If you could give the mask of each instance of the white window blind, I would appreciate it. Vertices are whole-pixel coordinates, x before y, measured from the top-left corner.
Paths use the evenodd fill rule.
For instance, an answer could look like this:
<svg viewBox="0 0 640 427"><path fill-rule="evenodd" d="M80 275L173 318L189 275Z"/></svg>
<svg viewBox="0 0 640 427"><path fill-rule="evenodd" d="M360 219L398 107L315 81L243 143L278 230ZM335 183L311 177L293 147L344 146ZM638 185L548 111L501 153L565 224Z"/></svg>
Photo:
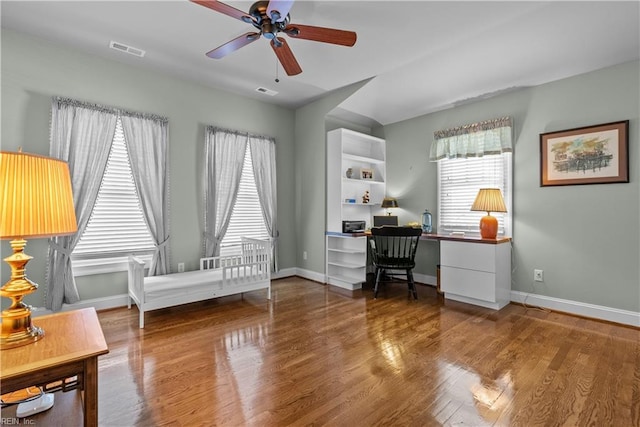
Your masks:
<svg viewBox="0 0 640 427"><path fill-rule="evenodd" d="M498 235L511 235L512 187L512 154L509 152L498 155L488 155L477 157L443 159L438 162L438 232L445 234L456 231L471 235L479 235L479 221L486 213L469 211L479 189L485 187L500 188L503 195L508 213L491 213L499 222Z"/></svg>
<svg viewBox="0 0 640 427"><path fill-rule="evenodd" d="M252 164L250 147L247 146L244 159L242 174L239 186L239 190L236 202L234 206L227 231L221 242L220 251L221 256L231 255L240 253L242 236L266 240L270 238L265 225L254 177Z"/></svg>
<svg viewBox="0 0 640 427"><path fill-rule="evenodd" d="M156 248L142 213L138 196L133 179L121 121L118 117L113 142L102 182L90 220L83 234L73 252L74 265L83 266L82 262L75 262L75 260L91 260L108 258L125 257L132 253L141 254L151 253Z"/></svg>

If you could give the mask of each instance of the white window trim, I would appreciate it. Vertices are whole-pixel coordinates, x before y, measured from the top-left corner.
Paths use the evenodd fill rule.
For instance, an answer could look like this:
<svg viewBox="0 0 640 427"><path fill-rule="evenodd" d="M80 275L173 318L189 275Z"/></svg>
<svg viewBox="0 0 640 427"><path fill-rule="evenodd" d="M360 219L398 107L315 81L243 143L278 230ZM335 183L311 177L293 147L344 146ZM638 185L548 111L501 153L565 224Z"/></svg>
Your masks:
<svg viewBox="0 0 640 427"><path fill-rule="evenodd" d="M73 273L74 277L111 273L124 271L128 271L128 255L124 256L116 257L109 257L86 259L73 259L72 263ZM151 253L142 254L138 253L136 256L145 262L145 268L149 268L153 254Z"/></svg>

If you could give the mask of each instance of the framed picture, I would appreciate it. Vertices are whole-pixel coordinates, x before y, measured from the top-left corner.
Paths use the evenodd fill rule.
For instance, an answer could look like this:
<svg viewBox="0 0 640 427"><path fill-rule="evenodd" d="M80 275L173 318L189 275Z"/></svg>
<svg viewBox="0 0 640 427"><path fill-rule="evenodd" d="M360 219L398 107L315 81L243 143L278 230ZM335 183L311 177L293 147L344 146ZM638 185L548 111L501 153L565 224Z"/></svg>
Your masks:
<svg viewBox="0 0 640 427"><path fill-rule="evenodd" d="M629 121L622 121L540 134L540 153L541 187L550 186L613 183L629 183L628 133Z"/></svg>
<svg viewBox="0 0 640 427"><path fill-rule="evenodd" d="M372 169L364 168L363 167L360 171L360 178L363 180L373 180L374 178L374 173Z"/></svg>

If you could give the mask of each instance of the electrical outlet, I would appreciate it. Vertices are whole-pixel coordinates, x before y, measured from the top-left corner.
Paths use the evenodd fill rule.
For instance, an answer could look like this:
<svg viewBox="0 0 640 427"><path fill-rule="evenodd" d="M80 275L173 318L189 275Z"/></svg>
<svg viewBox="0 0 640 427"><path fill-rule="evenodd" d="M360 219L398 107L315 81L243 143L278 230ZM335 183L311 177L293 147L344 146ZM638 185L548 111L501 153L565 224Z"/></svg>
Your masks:
<svg viewBox="0 0 640 427"><path fill-rule="evenodd" d="M543 282L543 270L538 269L534 269L534 281L541 282Z"/></svg>
<svg viewBox="0 0 640 427"><path fill-rule="evenodd" d="M185 264L183 262L179 262L181 263L178 263L178 272L184 272L185 268Z"/></svg>
<svg viewBox="0 0 640 427"><path fill-rule="evenodd" d="M303 251L303 260L307 260L307 251Z"/></svg>

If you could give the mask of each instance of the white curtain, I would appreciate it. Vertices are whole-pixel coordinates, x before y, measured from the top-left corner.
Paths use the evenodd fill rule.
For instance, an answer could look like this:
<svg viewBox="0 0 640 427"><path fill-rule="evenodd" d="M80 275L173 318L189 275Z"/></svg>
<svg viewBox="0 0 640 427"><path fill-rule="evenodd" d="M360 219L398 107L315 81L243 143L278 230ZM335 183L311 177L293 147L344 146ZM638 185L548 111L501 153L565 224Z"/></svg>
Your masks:
<svg viewBox="0 0 640 427"><path fill-rule="evenodd" d="M166 118L149 115L123 113L121 119L128 150L133 178L139 196L143 214L148 227L156 245L156 250L153 255L149 270L149 276L169 274L169 201L168 148L168 124Z"/></svg>
<svg viewBox="0 0 640 427"><path fill-rule="evenodd" d="M63 302L72 303L79 301L79 296L72 271L71 254L87 225L96 200L108 158L115 131L117 112L111 109L63 98L55 97L52 102L50 140L50 156L66 161L69 165L78 230L74 235L49 239L49 268L46 280L46 307L57 312L61 309Z"/></svg>
<svg viewBox="0 0 640 427"><path fill-rule="evenodd" d="M434 140L430 149L430 161L437 161L446 158L450 159L455 158L481 157L485 155L501 154L512 151L512 122L510 117L505 117L500 119L490 120L440 131L434 132Z"/></svg>
<svg viewBox="0 0 640 427"><path fill-rule="evenodd" d="M275 139L257 136L249 136L250 149L256 186L266 228L271 238L272 260L272 265L273 271L278 272L277 247L278 230L277 227L277 196L276 173L276 160Z"/></svg>
<svg viewBox="0 0 640 427"><path fill-rule="evenodd" d="M241 133L220 129L208 125L205 130L205 153L204 180L203 187L205 192L204 243L204 257L219 256L220 252L220 244L226 232L237 197L242 171L248 136Z"/></svg>

